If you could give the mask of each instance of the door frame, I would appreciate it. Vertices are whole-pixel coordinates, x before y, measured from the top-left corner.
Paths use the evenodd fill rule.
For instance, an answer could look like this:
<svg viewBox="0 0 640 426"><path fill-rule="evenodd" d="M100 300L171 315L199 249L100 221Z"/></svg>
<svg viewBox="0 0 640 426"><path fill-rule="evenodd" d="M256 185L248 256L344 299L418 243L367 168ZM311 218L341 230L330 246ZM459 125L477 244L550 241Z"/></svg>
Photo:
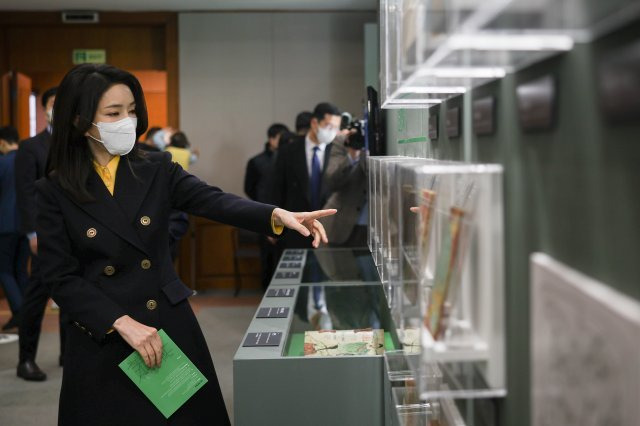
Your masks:
<svg viewBox="0 0 640 426"><path fill-rule="evenodd" d="M179 128L179 64L178 41L178 12L99 12L100 22L95 24L66 24L62 22L62 12L0 12L0 75L11 70L10 55L8 41L6 33L10 29L18 27L65 27L71 25L82 25L100 27L115 27L123 25L158 26L163 27L165 36L165 67L167 74L168 122L171 127ZM28 75L30 70L23 70L15 69Z"/></svg>

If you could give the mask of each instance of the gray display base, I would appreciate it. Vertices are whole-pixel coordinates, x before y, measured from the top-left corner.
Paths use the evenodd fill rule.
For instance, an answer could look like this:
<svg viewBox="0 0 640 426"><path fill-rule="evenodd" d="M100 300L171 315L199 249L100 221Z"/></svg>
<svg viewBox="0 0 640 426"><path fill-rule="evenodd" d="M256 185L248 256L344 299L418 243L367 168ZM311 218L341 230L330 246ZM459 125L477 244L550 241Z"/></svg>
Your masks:
<svg viewBox="0 0 640 426"><path fill-rule="evenodd" d="M298 293L303 286L299 281L273 279L269 289L290 288L295 290L293 297L264 297L258 309L272 307L289 307L289 316L285 318L257 318L257 311L246 333L282 332L283 336L278 347L239 347L234 358L234 412L235 424L239 426L271 425L284 426L314 425L321 426L351 426L355 425L378 426L388 425L391 417L387 412L392 405L385 373L383 356L306 357L286 356L285 351L292 325ZM385 301L381 301L384 308L378 313L382 328L395 334L395 329ZM376 282L325 282L321 285L337 288L345 285L353 288L382 286ZM305 252L299 269L301 273L306 259Z"/></svg>

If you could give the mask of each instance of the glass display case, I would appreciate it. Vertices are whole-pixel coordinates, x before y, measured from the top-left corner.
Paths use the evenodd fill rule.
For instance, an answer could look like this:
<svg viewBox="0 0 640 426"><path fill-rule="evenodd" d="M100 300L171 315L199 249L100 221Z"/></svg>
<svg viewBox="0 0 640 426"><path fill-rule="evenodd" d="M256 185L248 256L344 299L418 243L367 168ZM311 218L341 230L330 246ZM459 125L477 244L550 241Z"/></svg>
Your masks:
<svg viewBox="0 0 640 426"><path fill-rule="evenodd" d="M380 281L364 282L368 273L378 275L369 252L365 249L350 249L287 250L283 253L279 267L247 330L233 360L235 425L273 424L297 426L302 423L325 424L365 424L375 426L390 425L388 407L392 407L391 398L384 372L384 351L397 351L400 345ZM291 265L300 273L295 283L282 278L276 278L278 271L286 271ZM327 266L326 259L344 269L336 275Z"/></svg>
<svg viewBox="0 0 640 426"><path fill-rule="evenodd" d="M423 108L458 94L558 53L571 50L575 42L587 42L629 22L640 14L640 8L635 0L614 0L603 2L592 0L472 0L458 1L421 0L380 0L382 94L383 108Z"/></svg>
<svg viewBox="0 0 640 426"><path fill-rule="evenodd" d="M370 156L368 159L369 181L368 197L369 203L369 227L368 234L369 248L372 254L375 265L380 267L381 263L381 226L383 211L382 207L383 199L382 197L381 164L390 161L396 161L408 158L403 156Z"/></svg>
<svg viewBox="0 0 640 426"><path fill-rule="evenodd" d="M421 398L426 399L440 397L461 397L465 398L503 396L506 392L504 341L504 281L502 167L497 165L472 165L450 164L444 165L400 166L397 172L398 207L400 211L399 232L402 262L399 269L404 303L399 328L419 328L421 351L417 377ZM420 371L435 363L442 373L444 387L433 386L432 382L420 381Z"/></svg>

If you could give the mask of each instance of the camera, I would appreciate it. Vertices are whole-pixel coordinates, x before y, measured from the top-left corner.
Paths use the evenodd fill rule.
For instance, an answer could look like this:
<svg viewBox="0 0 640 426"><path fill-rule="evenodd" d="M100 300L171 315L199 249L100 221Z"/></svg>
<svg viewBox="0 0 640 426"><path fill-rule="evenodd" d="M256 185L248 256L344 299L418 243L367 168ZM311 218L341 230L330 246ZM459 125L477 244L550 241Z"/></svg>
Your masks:
<svg viewBox="0 0 640 426"><path fill-rule="evenodd" d="M344 129L350 130L344 143L346 147L358 150L362 149L366 146L365 139L365 128L366 124L364 120L354 119L348 112L342 113L341 130Z"/></svg>

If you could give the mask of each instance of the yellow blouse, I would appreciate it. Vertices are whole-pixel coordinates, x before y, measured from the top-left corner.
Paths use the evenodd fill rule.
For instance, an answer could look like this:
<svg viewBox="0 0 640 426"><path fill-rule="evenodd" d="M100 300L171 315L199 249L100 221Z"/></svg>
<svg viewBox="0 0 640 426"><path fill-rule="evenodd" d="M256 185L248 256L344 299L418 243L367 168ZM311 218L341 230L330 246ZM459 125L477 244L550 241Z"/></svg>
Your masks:
<svg viewBox="0 0 640 426"><path fill-rule="evenodd" d="M94 160L93 162L95 170L102 180L111 195L113 195L115 186L116 175L118 166L120 160L120 156L116 155L110 160L106 166L103 166ZM272 212L271 221L271 227L274 234L278 235L282 234L284 227L275 224L275 219Z"/></svg>
<svg viewBox="0 0 640 426"><path fill-rule="evenodd" d="M116 155L110 160L106 166L103 166L94 160L93 163L95 169L97 173L100 177L111 195L114 193L116 174L118 166L120 160L120 156Z"/></svg>

